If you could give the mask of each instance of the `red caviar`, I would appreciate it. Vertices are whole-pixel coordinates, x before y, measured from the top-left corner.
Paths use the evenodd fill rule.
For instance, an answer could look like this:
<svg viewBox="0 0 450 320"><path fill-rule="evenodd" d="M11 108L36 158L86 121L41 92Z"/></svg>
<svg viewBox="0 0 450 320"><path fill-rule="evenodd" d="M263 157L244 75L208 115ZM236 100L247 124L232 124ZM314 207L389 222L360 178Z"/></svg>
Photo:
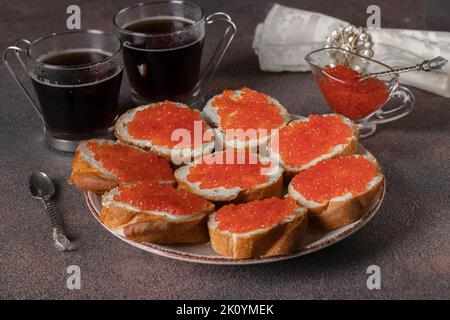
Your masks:
<svg viewBox="0 0 450 320"><path fill-rule="evenodd" d="M272 198L258 201L254 201L249 203L238 205L231 204L223 207L218 210L215 218L218 223L217 229L221 231L229 231L235 233L244 233L256 230L270 227L281 222L294 214L297 207L296 201L291 198L279 199L274 197Z"/></svg>
<svg viewBox="0 0 450 320"><path fill-rule="evenodd" d="M292 181L292 185L296 191L303 195L308 200L318 202L323 202L350 193L354 196L365 191L369 184L377 175L377 165L362 156L351 156L348 157L324 160L320 162L316 165L296 175Z"/></svg>
<svg viewBox="0 0 450 320"><path fill-rule="evenodd" d="M86 146L91 152L94 159L102 164L105 169L116 175L120 183L131 183L143 181L149 182L158 181L174 181L174 177L169 164L165 160L161 159L156 156L133 147L117 143L111 143L107 141L102 142L96 141L89 141Z"/></svg>
<svg viewBox="0 0 450 320"><path fill-rule="evenodd" d="M316 79L331 109L337 113L341 114L353 120L359 120L368 116L379 109L387 100L389 96L388 88L384 82L377 78L371 78L361 81L361 74L347 66L341 65L335 67L327 66L324 69L325 76Z"/></svg>
<svg viewBox="0 0 450 320"><path fill-rule="evenodd" d="M235 96L235 92L231 90L226 90L219 96L213 99L212 106L218 109L218 114L220 118L220 126L222 130L231 129L272 129L280 127L283 124L284 120L280 114L280 110L275 103L270 101L268 96L248 88L242 88L239 97Z"/></svg>
<svg viewBox="0 0 450 320"><path fill-rule="evenodd" d="M193 183L200 182L200 188L207 189L222 187L229 189L237 187L244 189L248 189L256 185L264 183L268 181L268 176L264 173L264 169L268 170L271 164L264 164L260 162L257 155L242 151L235 151L231 149L229 151L221 152L217 152L211 155L207 155L202 158L202 163L198 163L191 167L188 175L187 180Z"/></svg>
<svg viewBox="0 0 450 320"><path fill-rule="evenodd" d="M178 145L181 141L172 141L172 133L178 129L186 129L191 135L191 146L194 146L194 125L197 120L202 122L200 135L208 128L202 119L198 111L188 108L181 107L170 101L164 101L153 106L136 112L134 118L127 126L127 130L132 138L142 140L149 140L156 145L162 147L167 147L172 148Z"/></svg>
<svg viewBox="0 0 450 320"><path fill-rule="evenodd" d="M142 211L158 211L176 215L188 215L213 210L213 204L212 204L201 197L192 193L182 190L177 190L172 186L167 184L149 183L140 183L135 185L121 186L118 189L118 194L114 195L113 200L119 202L128 204Z"/></svg>
<svg viewBox="0 0 450 320"><path fill-rule="evenodd" d="M329 115L325 116L317 115L310 115L307 121L296 121L285 127L279 130L279 153L283 162L287 165L295 167L305 165L322 155L330 152L335 146L347 143L352 134L352 130L350 126L343 122L344 118L338 115Z"/></svg>

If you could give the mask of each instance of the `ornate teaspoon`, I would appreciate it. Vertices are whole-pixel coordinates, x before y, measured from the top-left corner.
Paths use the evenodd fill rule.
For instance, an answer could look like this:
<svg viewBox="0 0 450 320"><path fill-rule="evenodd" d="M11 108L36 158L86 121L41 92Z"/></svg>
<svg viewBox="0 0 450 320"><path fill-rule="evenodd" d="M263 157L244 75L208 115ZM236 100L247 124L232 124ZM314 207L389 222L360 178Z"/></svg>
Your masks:
<svg viewBox="0 0 450 320"><path fill-rule="evenodd" d="M439 56L430 60L426 60L414 66L395 69L387 71L381 72L369 73L365 73L359 81L365 80L369 78L384 76L400 73L415 71L422 71L429 72L433 70L442 69L449 61Z"/></svg>
<svg viewBox="0 0 450 320"><path fill-rule="evenodd" d="M48 175L42 172L35 172L30 176L29 183L30 190L32 198L38 199L44 202L46 212L50 220L51 225L53 229L53 239L55 243L55 246L58 251L66 251L73 250L74 246L68 239L64 234L63 229L58 220L53 206L50 200L54 195L56 191L55 186L53 182Z"/></svg>

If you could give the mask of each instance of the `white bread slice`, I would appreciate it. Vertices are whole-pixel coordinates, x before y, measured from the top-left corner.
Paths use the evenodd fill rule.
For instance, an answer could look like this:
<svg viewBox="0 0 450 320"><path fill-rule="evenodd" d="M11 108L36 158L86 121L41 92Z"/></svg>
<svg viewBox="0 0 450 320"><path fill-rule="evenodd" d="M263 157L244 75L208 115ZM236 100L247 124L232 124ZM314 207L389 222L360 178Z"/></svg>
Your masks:
<svg viewBox="0 0 450 320"><path fill-rule="evenodd" d="M353 134L348 138L346 143L342 144L336 145L328 152L319 156L312 160L307 163L298 166L294 166L287 164L276 148L275 149L272 144L273 142L272 140L269 146L269 151L270 155L274 160L279 162L284 169L286 174L291 177L298 173L311 167L323 160L333 158L341 157L354 154L357 150L359 141L359 131L358 126L349 119L342 116L339 116L342 118L342 122L350 128ZM305 118L293 121L286 126L286 128L291 127L300 122L308 122L310 118ZM334 114L326 114L320 116L327 117L334 117L338 115ZM292 148L296 148L293 144Z"/></svg>
<svg viewBox="0 0 450 320"><path fill-rule="evenodd" d="M157 158L155 155L149 154L144 150L130 145L122 144L116 141L101 139L92 139L94 140L81 141L76 151L73 159L71 176L68 179L68 183L75 185L82 189L101 194L114 188L123 183L119 181L119 178L116 174L105 168L101 162L96 160L94 155L88 147L88 143L94 142L95 143L113 145L121 145L127 148L146 154L150 157L154 157L154 161L160 165L162 169L159 173L166 178L162 180L158 180L154 182L163 183L174 184L175 180L172 173L169 165L165 160ZM139 181L131 181L135 183ZM139 163L134 165L140 165Z"/></svg>
<svg viewBox="0 0 450 320"><path fill-rule="evenodd" d="M348 193L320 203L306 199L300 192L296 190L293 184L295 177L288 187L288 194L302 206L308 209L310 220L310 225L318 229L326 231L336 229L352 223L363 217L378 199L382 189L384 177L375 158L368 155L353 155L352 157L363 157L375 164L377 169L376 175L372 180L368 182L364 192L357 194Z"/></svg>
<svg viewBox="0 0 450 320"><path fill-rule="evenodd" d="M212 248L218 253L234 259L247 259L261 257L279 256L292 254L301 249L305 240L308 224L308 220L307 209L297 206L292 214L283 220L268 227L257 229L243 233L238 233L227 230L218 230L219 223L216 218L217 212L209 216L208 221L208 228L210 236ZM261 219L264 219L264 212L261 212ZM239 206L245 206L249 204L243 204Z"/></svg>
<svg viewBox="0 0 450 320"><path fill-rule="evenodd" d="M199 195L210 201L217 202L234 202L239 203L268 198L274 196L280 196L283 188L283 171L281 167L277 165L274 166L267 175L267 181L258 185L256 185L249 189L242 189L238 186L233 188L218 187L209 189L200 188L201 182L191 182L187 178L192 167L193 167L202 159L198 159L192 163L179 168L174 172L175 178L178 183L178 189L184 189ZM256 156L260 162L265 163L271 159L257 155ZM235 152L232 150L228 150L227 152ZM214 157L216 154L212 154ZM234 164L230 164L231 167Z"/></svg>
<svg viewBox="0 0 450 320"><path fill-rule="evenodd" d="M266 146L270 138L270 131L264 136L258 136L258 137L244 141L236 138L232 139L226 139L225 134L225 129L220 126L221 118L218 113L218 108L213 105L213 100L224 95L223 94L219 94L210 99L204 107L203 112L205 119L213 125L213 126L219 130L215 130L216 138L220 144L224 149L228 148L241 149L248 148L255 149L261 146ZM279 109L279 113L283 120L283 121L278 127L273 129L278 129L286 125L290 120L290 115L287 110L283 107L279 101L267 95L266 95L269 102L274 104ZM242 89L238 90L235 90L233 97L237 99L242 96ZM232 128L236 130L241 128Z"/></svg>
<svg viewBox="0 0 450 320"><path fill-rule="evenodd" d="M152 103L154 104L144 105L127 111L117 120L115 128L115 135L121 142L131 144L150 151L167 160L173 162L172 160L176 157L178 162L174 163L177 165L181 162L188 162L205 154L209 154L213 151L215 144L214 140L210 141L203 141L202 146L193 149L191 148L175 149L164 146L160 146L149 140L134 139L127 131L127 124L133 120L137 112L145 109L153 107L159 103ZM173 102L180 108L190 108L186 105ZM201 113L197 110L191 109L194 112ZM212 130L208 125L206 130Z"/></svg>
<svg viewBox="0 0 450 320"><path fill-rule="evenodd" d="M145 211L130 203L124 202L118 202L114 200L114 196L119 193L119 188L115 188L102 196L102 209L100 215L101 222L112 231L130 240L139 242L163 244L207 242L209 238L206 225L207 221L207 215L214 211L214 205L206 201L204 208L200 211L181 215L157 210ZM175 189L176 192L181 192Z"/></svg>

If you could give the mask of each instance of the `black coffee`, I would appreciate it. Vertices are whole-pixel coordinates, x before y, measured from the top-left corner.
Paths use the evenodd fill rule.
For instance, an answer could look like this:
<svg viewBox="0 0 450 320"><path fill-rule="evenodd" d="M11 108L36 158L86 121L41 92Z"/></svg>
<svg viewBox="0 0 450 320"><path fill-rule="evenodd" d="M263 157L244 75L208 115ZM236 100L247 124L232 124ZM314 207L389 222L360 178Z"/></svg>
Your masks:
<svg viewBox="0 0 450 320"><path fill-rule="evenodd" d="M153 18L134 22L128 25L125 29L131 31L139 33L150 34L161 34L174 32L179 31L191 25L192 25L192 21L180 18L174 17L163 17L159 18Z"/></svg>
<svg viewBox="0 0 450 320"><path fill-rule="evenodd" d="M141 33L132 36L131 46L136 48L124 47L124 61L132 90L134 94L150 101L157 101L166 99L181 100L191 93L198 82L203 42L203 35L199 36L198 32L176 32L192 26L192 21L174 17L163 17L143 20L132 23L125 27L126 30ZM143 37L142 34L155 36Z"/></svg>
<svg viewBox="0 0 450 320"><path fill-rule="evenodd" d="M36 79L32 76L32 81L39 100L46 123L47 129L52 131L52 135L57 136L60 131L66 134L88 135L92 133L106 129L112 126L117 115L119 94L122 76L122 71L112 75L99 74L98 70L89 75L90 80L88 84L65 86L50 83ZM63 67L68 67L85 66L98 63L110 57L108 53L91 50L73 51L62 52L40 59L39 61L46 64ZM86 73L86 70L82 71L74 70L74 76L76 72L82 72Z"/></svg>
<svg viewBox="0 0 450 320"><path fill-rule="evenodd" d="M108 58L110 55L104 52L91 50L91 51L88 50L84 51L70 51L56 54L48 56L40 60L40 62L51 65L58 66L79 66L93 64L98 63Z"/></svg>

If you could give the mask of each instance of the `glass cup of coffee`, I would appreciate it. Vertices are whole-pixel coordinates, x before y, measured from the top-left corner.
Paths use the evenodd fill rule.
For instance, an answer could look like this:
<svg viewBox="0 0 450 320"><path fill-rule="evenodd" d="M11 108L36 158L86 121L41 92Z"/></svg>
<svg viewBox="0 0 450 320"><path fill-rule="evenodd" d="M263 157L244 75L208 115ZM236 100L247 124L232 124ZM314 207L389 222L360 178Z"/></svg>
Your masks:
<svg viewBox="0 0 450 320"><path fill-rule="evenodd" d="M195 107L200 105L203 101L206 89L236 32L236 26L227 14L220 12L214 13L206 17L201 7L196 4L185 1L159 1L161 2L142 3L126 8L117 13L113 20L124 46L123 54L125 67L130 82L132 98L136 104L144 104L167 99L189 104ZM218 22L223 22L227 27L214 53L204 71L200 72L202 52L205 36L205 26Z"/></svg>
<svg viewBox="0 0 450 320"><path fill-rule="evenodd" d="M113 126L118 114L119 94L123 71L122 45L120 39L114 34L96 30L76 30L51 34L32 42L23 39L18 41L15 45L7 48L3 54L3 61L11 74L43 121L47 139L52 147L64 151L74 151L80 140L107 135L113 131ZM15 55L31 80L39 104L29 93L10 63L8 59Z"/></svg>

